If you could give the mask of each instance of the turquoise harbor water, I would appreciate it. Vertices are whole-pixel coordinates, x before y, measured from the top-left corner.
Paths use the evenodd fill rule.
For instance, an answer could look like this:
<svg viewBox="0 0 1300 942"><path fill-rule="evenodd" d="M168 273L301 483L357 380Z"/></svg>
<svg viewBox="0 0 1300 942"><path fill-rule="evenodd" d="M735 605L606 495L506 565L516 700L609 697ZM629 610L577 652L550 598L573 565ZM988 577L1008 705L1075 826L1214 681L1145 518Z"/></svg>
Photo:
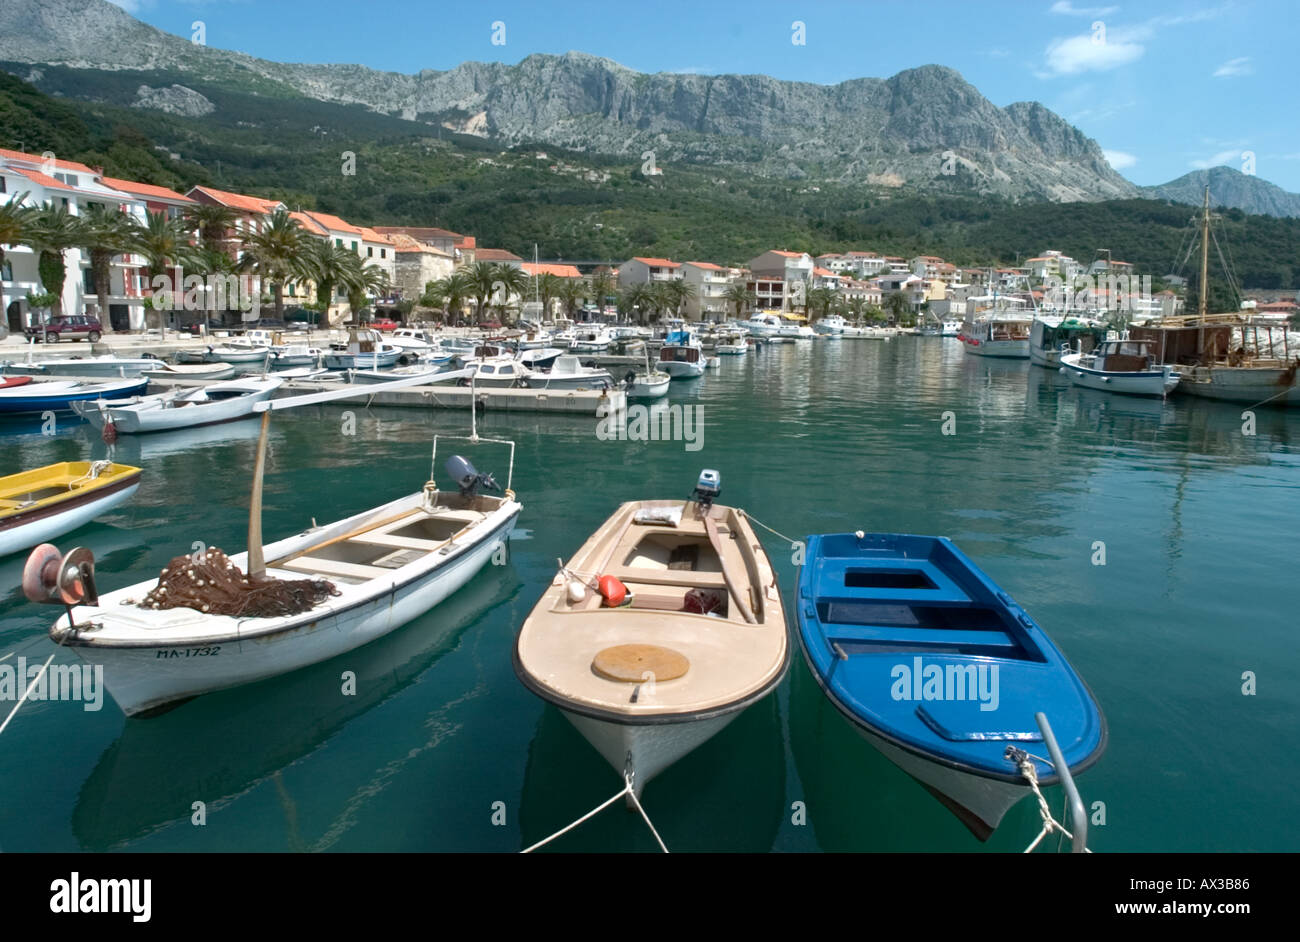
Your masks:
<svg viewBox="0 0 1300 942"><path fill-rule="evenodd" d="M69 702L27 704L0 738L0 850L516 851L566 824L618 790L619 779L558 713L522 689L510 669L512 637L555 570L623 499L687 495L701 466L722 471L723 497L784 534L861 529L946 534L1034 615L1092 687L1110 723L1109 750L1079 781L1086 803L1104 802L1106 824L1089 832L1095 851L1297 850L1295 778L1300 774L1300 658L1295 641L1300 415L1260 410L1255 436L1243 435L1240 407L1192 400L1143 401L1080 390L1040 367L966 357L952 338L785 345L724 363L699 381L673 384L673 401L704 407L704 449L688 453L680 442L601 442L593 419L486 415L479 431L518 441L514 486L524 507L508 566L489 567L445 604L387 638L338 659L276 679L194 700L156 719L127 721L109 699L98 713ZM1022 850L1039 830L1033 801L1022 802L983 846L918 785L877 754L823 701L798 654L781 689L647 787L645 805L671 850L766 851ZM121 440L115 458L147 469L139 494L116 513L58 542L94 549L101 591L147 579L196 540L241 551L257 423ZM414 491L427 479L432 432L464 433L469 415L340 405L276 414L268 470L264 532L271 540ZM22 558L0 560L0 650L42 660L54 649L43 633L58 610L26 603L18 587ZM105 453L90 427L70 424L52 439L12 421L0 429L5 471ZM567 851L651 850L654 843L639 820L618 805L552 846ZM789 603L795 576L787 543L763 533ZM504 477L505 449L485 445L463 453ZM344 408L357 412L356 437L339 434ZM357 695L341 695L342 671L357 673ZM193 802L206 802L206 826L191 825ZM1256 673L1258 695L1242 695L1244 671ZM1095 541L1105 542L1106 565L1093 565ZM806 825L792 822L794 802L806 808ZM956 434L940 434L950 410Z"/></svg>

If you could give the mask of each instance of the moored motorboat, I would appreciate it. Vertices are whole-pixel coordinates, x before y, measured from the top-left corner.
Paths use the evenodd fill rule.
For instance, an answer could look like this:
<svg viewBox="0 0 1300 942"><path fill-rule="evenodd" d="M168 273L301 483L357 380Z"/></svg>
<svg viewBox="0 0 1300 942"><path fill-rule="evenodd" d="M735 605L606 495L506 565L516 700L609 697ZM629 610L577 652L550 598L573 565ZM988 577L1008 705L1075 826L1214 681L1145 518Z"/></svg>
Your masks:
<svg viewBox="0 0 1300 942"><path fill-rule="evenodd" d="M234 375L235 367L231 364L219 363L173 364L160 363L156 368L143 371L141 375L152 380L192 379L209 380L220 380Z"/></svg>
<svg viewBox="0 0 1300 942"><path fill-rule="evenodd" d="M209 346L204 355L204 362L218 362L237 365L256 364L268 364L273 360L273 355L269 347L227 344Z"/></svg>
<svg viewBox="0 0 1300 942"><path fill-rule="evenodd" d="M1030 359L1033 364L1054 369L1060 366L1063 353L1075 352L1090 353L1107 337L1107 328L1099 321L1090 318L1073 316L1065 317L1041 314L1033 319L1030 338Z"/></svg>
<svg viewBox="0 0 1300 942"><path fill-rule="evenodd" d="M770 693L784 677L789 662L785 618L774 572L743 511L712 503L717 477L706 471L692 499L634 501L622 504L561 569L521 627L514 648L514 672L529 690L558 708L639 795L651 779L723 729L747 707Z"/></svg>
<svg viewBox="0 0 1300 942"><path fill-rule="evenodd" d="M105 461L79 461L54 464L0 477L0 557L30 548L75 530L127 500L139 488L141 468Z"/></svg>
<svg viewBox="0 0 1300 942"><path fill-rule="evenodd" d="M377 369L394 366L403 354L402 349L385 341L377 331L370 329L350 329L346 342L331 345L329 350L323 354L322 366L332 369Z"/></svg>
<svg viewBox="0 0 1300 942"><path fill-rule="evenodd" d="M284 383L279 375L226 381L191 390L173 390L165 393L126 400L103 400L75 403L73 407L76 412L97 428L128 434L164 431L226 422L251 416L256 403L269 399Z"/></svg>
<svg viewBox="0 0 1300 942"><path fill-rule="evenodd" d="M149 381L145 377L104 382L86 382L63 380L40 382L0 389L0 414L29 414L72 409L73 403L99 399L120 398L144 393Z"/></svg>
<svg viewBox="0 0 1300 942"><path fill-rule="evenodd" d="M702 376L705 368L705 358L699 341L686 331L675 331L668 334L660 351L658 366L660 370L666 372L674 379L687 379Z"/></svg>
<svg viewBox="0 0 1300 942"><path fill-rule="evenodd" d="M1060 370L1076 385L1107 392L1141 396L1166 396L1178 386L1181 378L1172 365L1156 363L1151 342L1127 339L1103 341L1092 353L1070 353L1062 355Z"/></svg>
<svg viewBox="0 0 1300 942"><path fill-rule="evenodd" d="M22 362L12 362L6 365L5 371L11 374L38 376L92 378L126 378L139 377L144 370L156 368L162 364L156 357L124 357L108 354L108 355L36 360L29 359Z"/></svg>
<svg viewBox="0 0 1300 942"><path fill-rule="evenodd" d="M612 388L614 384L613 378L607 370L583 366L577 356L565 355L557 358L548 372L530 372L526 378L521 379L519 384L528 388L541 389L593 389Z"/></svg>
<svg viewBox="0 0 1300 942"><path fill-rule="evenodd" d="M800 577L799 637L809 668L829 700L874 747L929 790L983 841L996 828L1009 808L1032 792L1021 762L1031 762L1039 785L1058 784L1061 776L1042 756L1044 738L1035 716L1041 712L1047 719L1073 776L1097 762L1107 743L1106 722L1088 687L1034 620L947 538L859 532L808 536L805 567Z"/></svg>

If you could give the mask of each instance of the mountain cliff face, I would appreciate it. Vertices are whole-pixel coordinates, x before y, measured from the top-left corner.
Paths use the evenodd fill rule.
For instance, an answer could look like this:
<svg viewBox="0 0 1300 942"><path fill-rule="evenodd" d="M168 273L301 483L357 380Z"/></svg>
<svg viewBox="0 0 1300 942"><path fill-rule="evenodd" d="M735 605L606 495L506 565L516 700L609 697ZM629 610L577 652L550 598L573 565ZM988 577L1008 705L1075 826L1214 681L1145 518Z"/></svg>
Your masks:
<svg viewBox="0 0 1300 942"><path fill-rule="evenodd" d="M1247 213L1283 217L1300 217L1300 194L1290 193L1269 182L1228 167L1221 166L1192 172L1165 184L1143 188L1141 195L1199 206L1203 203L1204 188L1209 185L1212 207L1225 206L1242 210Z"/></svg>
<svg viewBox="0 0 1300 942"><path fill-rule="evenodd" d="M536 143L619 156L640 164L645 151L653 151L656 165L670 173L673 161L737 164L761 174L792 179L849 180L1062 201L1133 197L1139 190L1108 166L1097 144L1040 104L1023 102L998 109L952 69L928 65L885 79L858 79L831 86L782 81L759 75L643 74L587 54L533 55L515 65L469 62L452 69L404 75L353 65L300 65L275 63L200 45L143 24L106 0L6 0L0 8L0 60L101 70L167 71L186 75L181 87L213 82L363 107L511 144ZM154 100L179 108L174 95L141 98L141 108Z"/></svg>

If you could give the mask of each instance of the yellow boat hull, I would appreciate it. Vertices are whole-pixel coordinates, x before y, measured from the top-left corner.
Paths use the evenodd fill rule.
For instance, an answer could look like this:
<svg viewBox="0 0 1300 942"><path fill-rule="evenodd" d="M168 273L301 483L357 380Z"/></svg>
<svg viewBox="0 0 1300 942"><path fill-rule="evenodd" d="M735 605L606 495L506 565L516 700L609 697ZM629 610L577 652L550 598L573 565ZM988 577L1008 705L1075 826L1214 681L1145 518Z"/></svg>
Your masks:
<svg viewBox="0 0 1300 942"><path fill-rule="evenodd" d="M0 556L24 550L68 533L127 500L139 486L140 468L115 463L79 461L58 463L6 476L0 478Z"/></svg>

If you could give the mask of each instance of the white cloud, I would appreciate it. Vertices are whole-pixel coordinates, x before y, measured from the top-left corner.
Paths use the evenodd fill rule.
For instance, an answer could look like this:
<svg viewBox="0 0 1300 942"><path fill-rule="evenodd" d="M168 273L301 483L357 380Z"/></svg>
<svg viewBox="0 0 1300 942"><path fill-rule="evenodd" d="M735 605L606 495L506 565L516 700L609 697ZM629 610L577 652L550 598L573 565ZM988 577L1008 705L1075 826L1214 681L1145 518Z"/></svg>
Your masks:
<svg viewBox="0 0 1300 942"><path fill-rule="evenodd" d="M1144 54L1145 48L1141 43L1116 37L1097 43L1090 34L1054 40L1048 46L1045 55L1046 74L1042 77L1075 75L1090 71L1105 71L1136 61Z"/></svg>
<svg viewBox="0 0 1300 942"><path fill-rule="evenodd" d="M1081 16L1105 16L1117 11L1120 7L1116 6L1081 8L1076 8L1067 0L1057 0L1048 11L1054 14Z"/></svg>
<svg viewBox="0 0 1300 942"><path fill-rule="evenodd" d="M1205 159L1194 159L1189 162L1192 167L1202 169L1239 163L1241 159L1242 151L1237 148L1227 150L1223 150Z"/></svg>
<svg viewBox="0 0 1300 942"><path fill-rule="evenodd" d="M1138 162L1138 158L1128 153L1120 151L1103 149L1103 155L1112 168L1118 171L1131 167Z"/></svg>
<svg viewBox="0 0 1300 942"><path fill-rule="evenodd" d="M1240 57L1229 60L1221 65L1212 73L1212 77L1219 78L1232 77L1253 74L1253 68L1249 65L1251 57Z"/></svg>

